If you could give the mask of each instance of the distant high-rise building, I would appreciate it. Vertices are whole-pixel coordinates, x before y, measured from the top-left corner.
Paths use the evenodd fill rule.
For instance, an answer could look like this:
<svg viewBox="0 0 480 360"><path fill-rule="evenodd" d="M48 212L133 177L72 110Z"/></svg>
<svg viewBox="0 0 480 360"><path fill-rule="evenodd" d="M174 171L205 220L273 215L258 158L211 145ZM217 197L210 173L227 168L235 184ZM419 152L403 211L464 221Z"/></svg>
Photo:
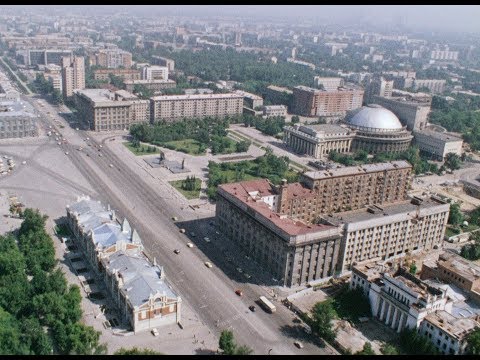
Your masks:
<svg viewBox="0 0 480 360"><path fill-rule="evenodd" d="M454 60L454 61L458 60L458 56L459 52L458 51L440 50L434 50L432 51L431 52L431 59L434 60Z"/></svg>
<svg viewBox="0 0 480 360"><path fill-rule="evenodd" d="M368 104L373 101L373 96L376 95L383 97L387 97L388 98L392 96L392 94L394 83L394 79L388 80L383 77L377 77L368 84L365 89L364 102Z"/></svg>
<svg viewBox="0 0 480 360"><path fill-rule="evenodd" d="M73 91L79 89L81 90L86 88L85 81L85 61L84 57L76 56L71 57L66 57L62 58L62 85L63 95L65 98L69 98L73 96Z"/></svg>
<svg viewBox="0 0 480 360"><path fill-rule="evenodd" d="M291 57L294 59L296 59L297 53L297 48L295 47L293 47L291 51Z"/></svg>
<svg viewBox="0 0 480 360"><path fill-rule="evenodd" d="M237 32L239 31L235 32L235 45L237 46L241 46L242 44L242 36L241 32Z"/></svg>

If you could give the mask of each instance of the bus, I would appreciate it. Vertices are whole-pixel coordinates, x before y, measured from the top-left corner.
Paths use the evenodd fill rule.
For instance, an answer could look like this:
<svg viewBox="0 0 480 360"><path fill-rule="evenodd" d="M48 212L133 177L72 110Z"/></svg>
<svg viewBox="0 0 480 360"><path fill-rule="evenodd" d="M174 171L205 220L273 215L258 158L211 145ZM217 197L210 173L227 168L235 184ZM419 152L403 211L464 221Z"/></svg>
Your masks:
<svg viewBox="0 0 480 360"><path fill-rule="evenodd" d="M273 313L276 311L276 307L264 296L260 296L259 301L262 307L268 312Z"/></svg>

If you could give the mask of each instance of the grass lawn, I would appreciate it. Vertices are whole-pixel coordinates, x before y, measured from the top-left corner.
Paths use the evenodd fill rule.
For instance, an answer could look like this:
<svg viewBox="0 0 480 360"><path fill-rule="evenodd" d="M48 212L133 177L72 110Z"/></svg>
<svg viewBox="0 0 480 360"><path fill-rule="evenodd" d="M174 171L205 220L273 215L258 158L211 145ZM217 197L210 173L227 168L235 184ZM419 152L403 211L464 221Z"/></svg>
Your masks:
<svg viewBox="0 0 480 360"><path fill-rule="evenodd" d="M445 233L446 236L449 237L451 237L459 234L461 233L457 230L455 230L449 227L447 227Z"/></svg>
<svg viewBox="0 0 480 360"><path fill-rule="evenodd" d="M55 225L54 229L57 235L62 237L71 236L71 232L68 226L68 225L65 224Z"/></svg>
<svg viewBox="0 0 480 360"><path fill-rule="evenodd" d="M180 140L167 142L163 144L166 148L168 148L172 150L183 152L192 155L204 155L206 151L200 151L201 146L202 144L196 140L192 139L183 139L185 140Z"/></svg>
<svg viewBox="0 0 480 360"><path fill-rule="evenodd" d="M140 145L140 147L136 148L137 147L133 147L131 142L123 142L123 145L129 149L134 155L139 156L149 154L153 154L158 153L158 149L157 151L156 147L154 152L148 151L148 147L153 148L153 146L145 145Z"/></svg>
<svg viewBox="0 0 480 360"><path fill-rule="evenodd" d="M189 200L199 198L201 186L201 180L199 179L195 179L195 190L191 191L186 190L182 189L182 186L183 180L172 181L168 182L177 190Z"/></svg>

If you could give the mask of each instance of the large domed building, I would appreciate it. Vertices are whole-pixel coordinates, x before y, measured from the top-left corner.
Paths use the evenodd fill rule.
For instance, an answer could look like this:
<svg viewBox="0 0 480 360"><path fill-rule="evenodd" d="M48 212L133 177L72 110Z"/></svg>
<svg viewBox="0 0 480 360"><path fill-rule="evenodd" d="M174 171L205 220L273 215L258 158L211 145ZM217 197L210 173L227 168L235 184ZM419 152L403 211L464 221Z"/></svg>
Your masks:
<svg viewBox="0 0 480 360"><path fill-rule="evenodd" d="M370 153L389 152L401 152L407 150L413 138L412 134L401 123L397 116L392 112L378 105L373 104L359 108L348 113L344 120L344 124L350 129L355 131L355 136L352 143L352 151L360 150L365 150Z"/></svg>

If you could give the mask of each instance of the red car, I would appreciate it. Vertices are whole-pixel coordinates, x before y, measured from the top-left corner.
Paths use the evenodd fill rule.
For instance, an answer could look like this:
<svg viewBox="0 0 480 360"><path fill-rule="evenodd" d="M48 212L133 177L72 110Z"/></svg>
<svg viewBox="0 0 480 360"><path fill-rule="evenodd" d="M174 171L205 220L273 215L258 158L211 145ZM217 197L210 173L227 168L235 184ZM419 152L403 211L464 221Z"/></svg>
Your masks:
<svg viewBox="0 0 480 360"><path fill-rule="evenodd" d="M235 290L235 292L238 296L242 296L243 294L244 293L240 290L239 289Z"/></svg>

